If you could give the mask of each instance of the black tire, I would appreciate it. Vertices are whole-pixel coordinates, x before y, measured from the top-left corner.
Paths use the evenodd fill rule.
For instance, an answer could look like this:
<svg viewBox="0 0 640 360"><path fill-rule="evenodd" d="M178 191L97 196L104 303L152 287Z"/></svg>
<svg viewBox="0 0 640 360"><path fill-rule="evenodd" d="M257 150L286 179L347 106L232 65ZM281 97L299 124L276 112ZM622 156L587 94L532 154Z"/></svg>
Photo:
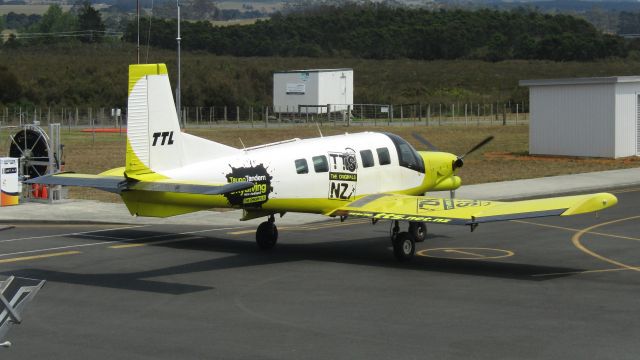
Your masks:
<svg viewBox="0 0 640 360"><path fill-rule="evenodd" d="M261 250L270 250L276 245L278 237L278 231L276 226L274 222L265 221L258 226L256 233L256 242Z"/></svg>
<svg viewBox="0 0 640 360"><path fill-rule="evenodd" d="M425 223L423 222L410 222L409 227L409 232L414 238L416 243L417 242L424 242L427 236L427 227Z"/></svg>
<svg viewBox="0 0 640 360"><path fill-rule="evenodd" d="M394 253L395 256L398 261L406 261L411 260L415 253L415 239L407 232L399 232L393 243Z"/></svg>

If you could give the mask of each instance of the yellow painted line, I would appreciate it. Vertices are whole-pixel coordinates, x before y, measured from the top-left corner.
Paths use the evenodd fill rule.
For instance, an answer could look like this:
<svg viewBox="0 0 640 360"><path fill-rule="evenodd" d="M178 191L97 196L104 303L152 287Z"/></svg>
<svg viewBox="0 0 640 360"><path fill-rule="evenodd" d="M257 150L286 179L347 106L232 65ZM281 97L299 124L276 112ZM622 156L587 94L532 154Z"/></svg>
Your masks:
<svg viewBox="0 0 640 360"><path fill-rule="evenodd" d="M436 258L442 259L459 260L481 260L496 259L508 257L513 256L514 252L509 250L490 248L434 248L432 249L427 249L416 252L416 255L420 256ZM438 252L453 253L458 253L466 255L470 255L473 257L445 257L433 255L429 254ZM467 250L471 250L476 251L478 250L491 252L497 255L486 254L486 255L480 254L466 251Z"/></svg>
<svg viewBox="0 0 640 360"><path fill-rule="evenodd" d="M444 250L444 252L451 253L456 253L466 255L474 256L480 258L480 257L484 257L484 255L480 254L463 251L452 249L446 249L448 250Z"/></svg>
<svg viewBox="0 0 640 360"><path fill-rule="evenodd" d="M534 222L519 220L510 220L514 222L533 225L564 230L572 232L579 232L583 230L577 229L572 228L553 225L545 224L538 223ZM612 234L597 232L592 231L588 231L588 233L601 236L616 238L624 239L629 240L640 241L640 238L636 238L627 236Z"/></svg>
<svg viewBox="0 0 640 360"><path fill-rule="evenodd" d="M114 249L133 248L137 247L141 247L151 245L156 245L177 242L192 240L201 238L200 237L192 236L191 237L176 239L172 239L153 241L146 242L140 243L132 243L116 245L111 246L108 248Z"/></svg>
<svg viewBox="0 0 640 360"><path fill-rule="evenodd" d="M563 272L553 273L537 274L531 275L534 277L557 276L560 275L576 275L592 273L614 272L617 271L628 271L631 269L617 267L617 268L604 269L590 270L577 271Z"/></svg>
<svg viewBox="0 0 640 360"><path fill-rule="evenodd" d="M584 234L588 233L592 230L597 228L621 222L640 218L639 216L626 217L628 218L619 219L598 224L586 228L580 231L573 235L571 241L578 249L591 256L603 261L617 266L623 268L630 270L636 271L640 271L640 268L631 266L610 258L606 257L591 250L587 248L580 242L581 238Z"/></svg>
<svg viewBox="0 0 640 360"><path fill-rule="evenodd" d="M252 233L254 233L257 231L254 229L250 230L243 230L239 231L229 232L226 234L233 235L240 235ZM279 228L279 230L284 230L280 228Z"/></svg>
<svg viewBox="0 0 640 360"><path fill-rule="evenodd" d="M67 252L52 253L39 255L20 257L4 259L0 259L0 264L9 263L32 260L47 258L61 256L77 254L78 254L82 253L79 251L65 251Z"/></svg>

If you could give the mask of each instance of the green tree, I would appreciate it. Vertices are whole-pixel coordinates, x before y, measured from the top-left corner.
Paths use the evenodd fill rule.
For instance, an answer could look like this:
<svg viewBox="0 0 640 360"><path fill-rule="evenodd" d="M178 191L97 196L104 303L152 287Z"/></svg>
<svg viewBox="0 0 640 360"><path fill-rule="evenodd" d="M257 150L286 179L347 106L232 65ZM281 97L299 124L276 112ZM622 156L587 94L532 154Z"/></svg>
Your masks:
<svg viewBox="0 0 640 360"><path fill-rule="evenodd" d="M84 1L78 13L78 30L90 32L89 34L81 38L81 41L86 42L98 42L102 41L105 28L105 26L102 20L100 12L93 8L88 1Z"/></svg>
<svg viewBox="0 0 640 360"><path fill-rule="evenodd" d="M62 8L59 5L55 4L50 6L46 12L44 13L40 22L36 24L35 29L39 32L44 33L67 32L74 31L76 28L76 20L74 16L68 12L64 12Z"/></svg>

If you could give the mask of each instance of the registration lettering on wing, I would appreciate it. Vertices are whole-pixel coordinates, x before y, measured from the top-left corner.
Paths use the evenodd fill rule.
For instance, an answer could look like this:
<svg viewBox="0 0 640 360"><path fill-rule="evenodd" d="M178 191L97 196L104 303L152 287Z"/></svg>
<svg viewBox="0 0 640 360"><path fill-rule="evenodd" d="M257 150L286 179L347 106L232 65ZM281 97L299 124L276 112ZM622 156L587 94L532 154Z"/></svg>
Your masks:
<svg viewBox="0 0 640 360"><path fill-rule="evenodd" d="M446 210L457 208L483 207L492 205L492 201L474 200L462 200L442 199L431 198L427 199L422 199L418 200L417 208L419 212L424 212Z"/></svg>

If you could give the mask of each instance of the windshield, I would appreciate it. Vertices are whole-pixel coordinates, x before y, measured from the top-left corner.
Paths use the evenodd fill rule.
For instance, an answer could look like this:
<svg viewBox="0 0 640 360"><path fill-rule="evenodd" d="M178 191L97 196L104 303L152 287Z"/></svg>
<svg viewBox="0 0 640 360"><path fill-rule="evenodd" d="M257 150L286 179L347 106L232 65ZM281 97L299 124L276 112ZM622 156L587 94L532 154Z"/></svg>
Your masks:
<svg viewBox="0 0 640 360"><path fill-rule="evenodd" d="M396 135L391 133L383 133L386 135L392 140L394 144L398 154L399 165L414 170L424 173L424 163L421 156L417 152L407 141Z"/></svg>

